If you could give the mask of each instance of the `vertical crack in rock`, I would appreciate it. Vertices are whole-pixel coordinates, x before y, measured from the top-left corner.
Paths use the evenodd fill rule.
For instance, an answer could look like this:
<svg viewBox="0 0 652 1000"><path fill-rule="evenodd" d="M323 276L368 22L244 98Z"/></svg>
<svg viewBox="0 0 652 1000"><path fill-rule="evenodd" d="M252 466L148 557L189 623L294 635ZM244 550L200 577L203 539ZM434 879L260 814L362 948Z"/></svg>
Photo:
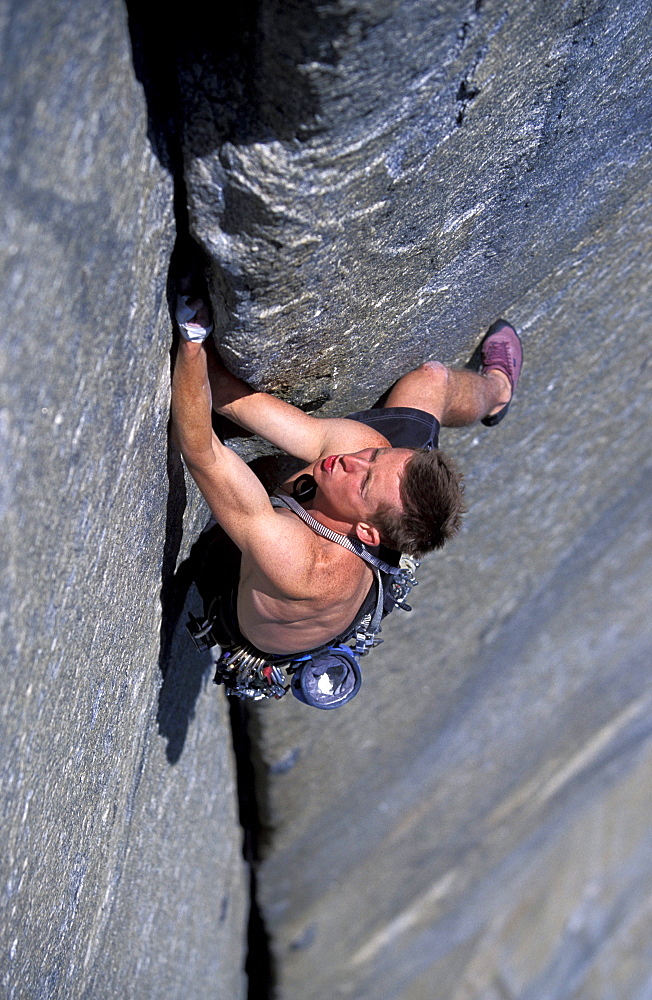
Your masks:
<svg viewBox="0 0 652 1000"><path fill-rule="evenodd" d="M461 126L463 122L468 104L480 94L480 89L469 83L467 79L463 79L460 84L456 96L456 100L461 105L456 118L456 125Z"/></svg>
<svg viewBox="0 0 652 1000"><path fill-rule="evenodd" d="M221 38L217 53L205 45L202 34L197 34L198 11L189 6L159 27L145 0L126 0L135 74L145 90L148 113L148 137L159 161L172 176L174 187L174 209L177 238L168 273L168 297L174 295L173 280L179 264L197 256L198 248L190 233L182 141L184 127L188 134L188 120L197 127L197 137L229 134L244 122L212 121L209 128L197 120L209 108L211 116L219 118L220 110L257 103L244 100L252 89L251 74L256 4L244 4L237 14L223 20ZM158 720L160 732L168 738L167 756L172 764L179 760L198 688L183 683L187 704L178 712L178 692L168 698L168 686L178 688L180 681L169 674L171 646L190 581L185 563L175 571L181 541L186 497L177 454L168 454L169 493L161 588L162 617L159 665L163 676ZM243 831L243 856L249 867L250 908L247 933L248 945L245 969L248 980L248 1000L270 1000L275 990L269 940L257 900L256 869L259 844L259 818L246 707L231 701L230 715L237 776L239 816ZM180 78L194 74L203 79L197 79L197 105L188 107L190 89L186 83L185 100L181 93ZM206 86L206 63L208 59L211 80L220 79L232 93L217 95ZM239 101L223 99L232 98L240 88ZM175 26L174 33L167 30L168 23ZM201 683L199 672L195 680Z"/></svg>
<svg viewBox="0 0 652 1000"><path fill-rule="evenodd" d="M147 104L148 138L155 154L173 181L176 242L168 269L167 284L168 303L171 307L174 295L174 276L178 269L178 263L196 255L197 248L190 236L181 139L181 116L175 46L176 38L153 18L145 0L125 0L131 40L134 73L143 87ZM162 677L157 718L159 732L167 741L166 756L171 765L179 761L202 684L202 671L198 669L190 673L174 669L173 643L191 581L187 562L176 568L183 538L183 519L187 501L183 468L178 451L168 444L167 464L168 492L160 593L161 613L159 664Z"/></svg>
<svg viewBox="0 0 652 1000"><path fill-rule="evenodd" d="M243 829L243 854L250 870L250 906L248 930L248 950L245 968L248 979L248 1000L273 1000L275 980L269 937L258 903L256 867L259 857L261 827L251 742L249 731L247 706L235 699L230 699L230 712L234 753L236 762L240 822Z"/></svg>

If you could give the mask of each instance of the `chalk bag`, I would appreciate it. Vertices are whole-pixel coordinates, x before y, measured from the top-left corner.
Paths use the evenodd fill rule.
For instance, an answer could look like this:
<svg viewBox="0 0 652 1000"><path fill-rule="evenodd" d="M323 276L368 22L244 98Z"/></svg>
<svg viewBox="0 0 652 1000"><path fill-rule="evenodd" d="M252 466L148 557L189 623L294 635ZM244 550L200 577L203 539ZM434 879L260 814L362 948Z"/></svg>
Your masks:
<svg viewBox="0 0 652 1000"><path fill-rule="evenodd" d="M306 657L305 663L296 670L292 677L291 684L292 693L300 701L313 707L326 710L340 707L352 699L359 691L362 681L361 670L357 659L350 647L341 645L335 646Z"/></svg>

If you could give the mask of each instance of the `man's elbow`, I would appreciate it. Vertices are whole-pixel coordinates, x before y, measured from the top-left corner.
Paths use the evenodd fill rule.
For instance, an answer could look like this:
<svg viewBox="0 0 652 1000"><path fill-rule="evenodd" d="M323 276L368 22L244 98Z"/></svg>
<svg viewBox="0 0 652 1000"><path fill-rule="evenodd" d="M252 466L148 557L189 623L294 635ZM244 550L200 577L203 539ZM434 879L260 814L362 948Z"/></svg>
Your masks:
<svg viewBox="0 0 652 1000"><path fill-rule="evenodd" d="M191 474L206 472L215 465L215 456L212 448L200 447L193 445L187 445L184 447L183 442L180 449L185 464Z"/></svg>

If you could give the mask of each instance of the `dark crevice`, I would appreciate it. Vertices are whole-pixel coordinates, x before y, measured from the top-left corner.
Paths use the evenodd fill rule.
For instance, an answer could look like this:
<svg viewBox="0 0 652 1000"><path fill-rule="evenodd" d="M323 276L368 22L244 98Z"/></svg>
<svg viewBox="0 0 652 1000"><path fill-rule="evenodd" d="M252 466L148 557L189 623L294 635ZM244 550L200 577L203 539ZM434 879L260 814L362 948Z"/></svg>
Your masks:
<svg viewBox="0 0 652 1000"><path fill-rule="evenodd" d="M173 181L174 213L177 239L168 274L167 288L168 304L173 302L173 267L178 257L178 247L189 242L188 215L181 140L181 112L173 45L169 31L160 29L161 18L156 16L147 0L125 0L135 76L143 87L147 103L148 138L155 154ZM161 620L159 643L159 667L162 677L157 718L159 733L167 739L166 756L171 765L177 763L183 750L189 725L202 684L202 670L183 671L176 668L173 646L178 625L191 581L186 566L176 567L183 537L183 519L186 503L184 472L180 456L168 438L167 470L168 476L168 493L160 594ZM171 370L174 362L174 347L169 355Z"/></svg>
<svg viewBox="0 0 652 1000"><path fill-rule="evenodd" d="M463 123L467 108L470 102L475 99L480 92L479 88L470 85L466 80L462 80L459 86L456 96L456 100L461 105L456 117L456 123L459 127Z"/></svg>
<svg viewBox="0 0 652 1000"><path fill-rule="evenodd" d="M135 74L145 90L148 114L148 134L153 149L163 166L176 177L181 168L181 143L191 156L202 156L219 149L226 142L241 144L271 140L303 140L323 130L325 126L318 92L304 66L316 63L333 67L340 61L342 43L346 44L353 13L313 0L242 0L240 4L222 6L219 11L219 29L208 29L206 5L195 0L173 3L163 18L151 0L126 0Z"/></svg>
<svg viewBox="0 0 652 1000"><path fill-rule="evenodd" d="M183 520L187 502L184 469L180 454L168 434L167 457L168 492L160 590L161 616L158 663L162 678L157 717L159 733L167 740L166 755L170 764L176 764L181 757L191 720L194 716L196 703L203 688L206 665L198 658L189 661L186 657L179 657L176 644L182 615L193 579L193 565L190 558L177 565L183 539ZM203 266L202 253L186 233L177 236L168 272L168 302L171 314L175 297L176 275L190 267L200 274ZM173 369L176 345L174 343L170 351L170 377Z"/></svg>
<svg viewBox="0 0 652 1000"><path fill-rule="evenodd" d="M260 859L261 827L247 705L232 697L229 701L233 744L236 766L240 823L243 829L243 856L249 867L250 889L250 908L248 926L248 950L245 968L248 979L248 989L247 1000L273 1000L275 993L275 975L269 937L258 902L257 889L257 865Z"/></svg>
<svg viewBox="0 0 652 1000"><path fill-rule="evenodd" d="M473 76L486 54L487 50L483 45L477 52L474 60L462 79L458 87L455 97L455 101L460 105L456 117L456 122L457 126L462 126L468 106L481 93L481 88L472 82Z"/></svg>
<svg viewBox="0 0 652 1000"><path fill-rule="evenodd" d="M149 140L157 159L172 178L176 240L169 267L167 291L171 314L176 293L176 278L182 268L205 274L205 260L190 231L182 142L195 134L204 152L228 138L253 137L269 130L253 121L252 80L251 69L255 64L257 1L252 0L220 13L221 31L211 35L210 44L205 41L205 8L191 2L180 6L164 18L149 0L125 0L135 75L143 87L147 104ZM206 666L198 656L196 670L184 659L181 670L175 662L173 645L193 576L191 559L176 567L183 536L183 518L186 502L183 467L177 450L168 444L168 498L160 596L162 609L159 660L162 677L158 715L159 732L167 739L167 759L172 765L179 761L203 683ZM274 980L269 940L257 900L256 868L260 840L258 810L246 706L231 700L230 718L236 763L240 822L244 832L243 854L249 868L250 911L248 925L248 946L245 970L248 977L248 1000L273 1000ZM310 100L301 106L301 115L311 116ZM297 122L285 122L292 132ZM222 919L226 911L222 900Z"/></svg>
<svg viewBox="0 0 652 1000"><path fill-rule="evenodd" d="M148 138L154 153L163 167L172 176L174 187L174 211L178 237L185 237L188 233L187 199L184 179L182 141L182 108L175 47L183 44L177 33L169 30L170 21L156 13L149 0L125 0L132 51L133 66L136 77L143 87L147 106Z"/></svg>

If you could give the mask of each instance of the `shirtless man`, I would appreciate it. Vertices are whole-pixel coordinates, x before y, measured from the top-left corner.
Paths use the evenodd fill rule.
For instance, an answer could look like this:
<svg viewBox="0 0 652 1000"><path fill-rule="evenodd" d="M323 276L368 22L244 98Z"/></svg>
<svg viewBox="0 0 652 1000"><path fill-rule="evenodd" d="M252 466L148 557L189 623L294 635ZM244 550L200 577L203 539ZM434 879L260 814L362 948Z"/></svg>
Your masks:
<svg viewBox="0 0 652 1000"><path fill-rule="evenodd" d="M287 490L300 475L311 474L317 487L315 496L302 504L319 523L342 535L358 539L372 550L381 543L416 556L441 545L458 530L464 507L461 479L451 460L438 450L438 426L463 426L479 420L492 425L504 418L520 373L523 352L516 332L503 320L493 324L483 342L481 375L430 361L399 379L388 395L384 408L340 419L316 418L266 393L256 392L223 368L209 336L206 308L200 300L184 301L179 315L181 335L171 388L174 433L187 467L217 520L242 552L237 608L239 629L250 643L269 654L288 654L320 646L345 629L370 590L374 573L356 554L315 533L291 510L274 508L261 482L233 450L222 444L212 429L211 409L264 438L306 464L286 485Z"/></svg>

